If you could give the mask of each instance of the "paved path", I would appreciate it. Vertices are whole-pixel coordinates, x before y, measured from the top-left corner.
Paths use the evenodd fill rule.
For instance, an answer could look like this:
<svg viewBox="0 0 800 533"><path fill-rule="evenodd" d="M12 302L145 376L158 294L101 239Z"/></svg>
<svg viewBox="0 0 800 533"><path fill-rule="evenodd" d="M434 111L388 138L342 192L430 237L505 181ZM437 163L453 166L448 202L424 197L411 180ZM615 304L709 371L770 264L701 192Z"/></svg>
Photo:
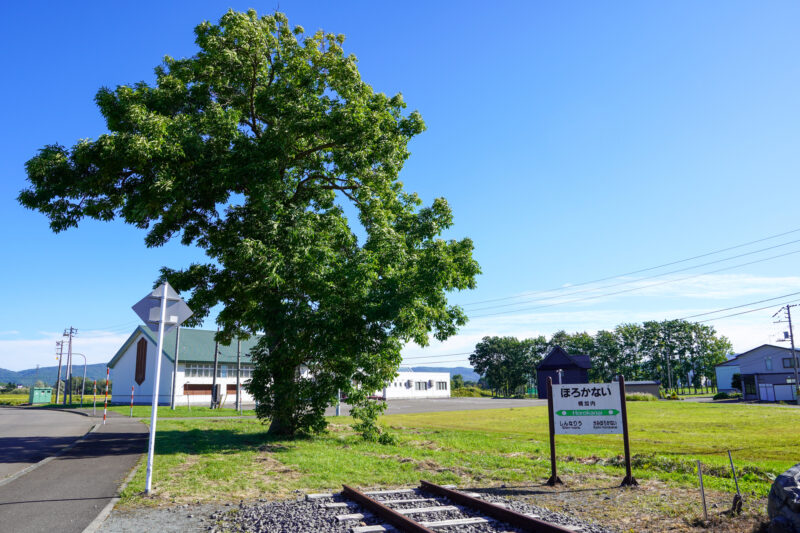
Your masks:
<svg viewBox="0 0 800 533"><path fill-rule="evenodd" d="M0 481L5 478L49 456L53 455L85 434L96 423L89 418L73 413L48 410L34 410L22 408L0 408Z"/></svg>
<svg viewBox="0 0 800 533"><path fill-rule="evenodd" d="M86 437L57 457L10 482L0 486L0 530L12 532L39 532L80 533L88 526L115 495L119 486L146 450L147 440L147 426L137 421L115 416L109 418L108 423ZM94 419L77 415L70 415L86 419L91 425L103 419ZM35 446L35 438L30 441Z"/></svg>
<svg viewBox="0 0 800 533"><path fill-rule="evenodd" d="M448 411L475 410L526 407L547 405L547 400L529 399L497 399L482 397L484 398L459 398L425 399L389 400L385 414L405 414ZM341 407L341 415L349 415L349 406L342 402ZM335 407L329 407L326 411L326 415L331 416L335 415Z"/></svg>

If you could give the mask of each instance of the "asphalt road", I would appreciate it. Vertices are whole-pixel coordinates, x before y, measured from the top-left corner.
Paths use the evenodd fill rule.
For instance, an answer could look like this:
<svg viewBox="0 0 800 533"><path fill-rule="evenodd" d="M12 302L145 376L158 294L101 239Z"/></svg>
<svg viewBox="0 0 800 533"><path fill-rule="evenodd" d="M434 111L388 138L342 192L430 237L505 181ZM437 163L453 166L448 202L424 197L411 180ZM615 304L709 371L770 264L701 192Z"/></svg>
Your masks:
<svg viewBox="0 0 800 533"><path fill-rule="evenodd" d="M89 418L73 413L48 410L36 410L17 408L0 408L0 480L5 478L55 453L84 435L95 423Z"/></svg>
<svg viewBox="0 0 800 533"><path fill-rule="evenodd" d="M482 397L484 398L454 398L432 399L390 399L387 403L385 414L405 414L448 411L476 410L525 407L547 405L547 400L529 399L496 399ZM350 410L346 403L341 403L341 415L348 415ZM326 411L326 415L331 416L335 415L335 407L329 407Z"/></svg>
<svg viewBox="0 0 800 533"><path fill-rule="evenodd" d="M110 417L106 425L91 433L54 459L5 484L0 486L0 531L80 533L85 529L116 494L118 487L136 464L147 446L147 426L137 421L121 417ZM31 446L42 449L49 444L48 436L38 439L34 435L27 440ZM83 418L91 425L102 420L74 415ZM63 415L65 421L67 413L56 413Z"/></svg>

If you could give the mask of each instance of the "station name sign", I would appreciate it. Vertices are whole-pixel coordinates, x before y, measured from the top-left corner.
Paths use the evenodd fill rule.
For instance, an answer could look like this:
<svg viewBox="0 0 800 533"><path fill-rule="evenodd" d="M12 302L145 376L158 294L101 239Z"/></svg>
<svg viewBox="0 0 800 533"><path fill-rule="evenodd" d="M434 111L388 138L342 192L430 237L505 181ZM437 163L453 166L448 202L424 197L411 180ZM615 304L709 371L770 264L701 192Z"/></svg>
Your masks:
<svg viewBox="0 0 800 533"><path fill-rule="evenodd" d="M592 384L552 385L552 393L555 434L623 434L623 422L619 383L607 383L599 384Z"/></svg>

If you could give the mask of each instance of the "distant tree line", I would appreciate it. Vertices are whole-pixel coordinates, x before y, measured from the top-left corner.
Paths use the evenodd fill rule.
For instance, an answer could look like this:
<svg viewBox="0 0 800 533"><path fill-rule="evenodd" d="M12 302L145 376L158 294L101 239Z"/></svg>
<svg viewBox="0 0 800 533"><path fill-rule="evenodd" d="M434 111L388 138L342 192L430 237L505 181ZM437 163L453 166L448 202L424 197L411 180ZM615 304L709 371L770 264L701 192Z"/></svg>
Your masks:
<svg viewBox="0 0 800 533"><path fill-rule="evenodd" d="M471 364L487 387L507 396L517 394L527 383L536 383L536 366L555 345L560 346L571 355L585 354L590 356L593 364L588 376L592 382L609 382L617 375L622 375L628 380L659 380L665 388L696 387L715 384L715 365L726 360L733 348L725 336L718 336L713 326L679 320L645 322L641 324L622 324L610 331L602 330L593 335L584 332L568 333L562 330L553 334L549 340L542 336L520 340L515 337L484 337L476 346L469 359Z"/></svg>

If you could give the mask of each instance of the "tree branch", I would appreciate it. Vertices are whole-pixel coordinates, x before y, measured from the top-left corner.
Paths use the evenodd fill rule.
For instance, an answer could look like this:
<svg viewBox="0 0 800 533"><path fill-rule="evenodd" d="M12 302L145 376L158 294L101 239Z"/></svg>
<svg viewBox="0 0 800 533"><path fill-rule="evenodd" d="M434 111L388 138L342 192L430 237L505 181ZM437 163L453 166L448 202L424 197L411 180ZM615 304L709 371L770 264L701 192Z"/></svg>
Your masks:
<svg viewBox="0 0 800 533"><path fill-rule="evenodd" d="M309 155L320 150L336 147L338 143L332 142L327 143L310 148L299 153L293 158L293 161L297 161L304 158Z"/></svg>

